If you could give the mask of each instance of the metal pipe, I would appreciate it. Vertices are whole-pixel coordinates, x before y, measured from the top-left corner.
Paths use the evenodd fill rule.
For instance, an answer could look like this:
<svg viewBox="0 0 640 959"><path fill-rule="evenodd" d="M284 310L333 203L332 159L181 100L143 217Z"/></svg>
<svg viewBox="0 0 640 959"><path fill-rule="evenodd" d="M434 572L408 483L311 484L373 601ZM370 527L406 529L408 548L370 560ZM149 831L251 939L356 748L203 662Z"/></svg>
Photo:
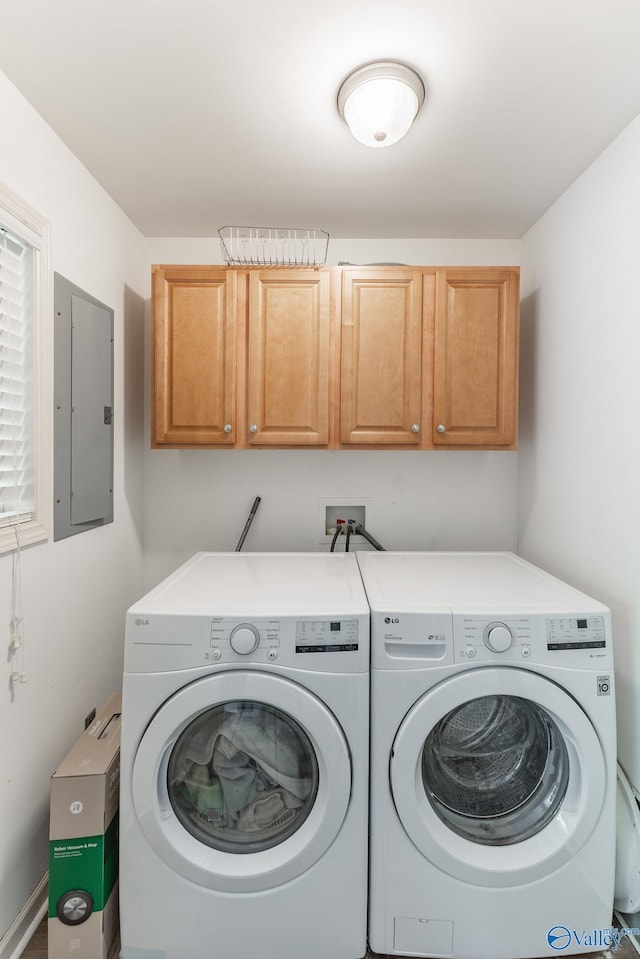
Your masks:
<svg viewBox="0 0 640 959"><path fill-rule="evenodd" d="M251 509L246 523L236 547L234 551L241 551L243 544L254 518L261 500L261 499L258 495L255 499Z"/></svg>

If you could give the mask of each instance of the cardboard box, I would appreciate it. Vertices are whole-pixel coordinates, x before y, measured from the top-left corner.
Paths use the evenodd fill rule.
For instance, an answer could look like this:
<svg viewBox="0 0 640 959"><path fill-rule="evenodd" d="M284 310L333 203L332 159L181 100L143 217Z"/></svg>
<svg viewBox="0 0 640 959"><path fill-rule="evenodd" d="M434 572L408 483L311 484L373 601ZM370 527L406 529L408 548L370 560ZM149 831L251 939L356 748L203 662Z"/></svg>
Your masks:
<svg viewBox="0 0 640 959"><path fill-rule="evenodd" d="M53 775L51 781L49 865L48 959L60 959L71 955L78 959L107 959L114 944L118 928L118 830L121 694L111 696Z"/></svg>

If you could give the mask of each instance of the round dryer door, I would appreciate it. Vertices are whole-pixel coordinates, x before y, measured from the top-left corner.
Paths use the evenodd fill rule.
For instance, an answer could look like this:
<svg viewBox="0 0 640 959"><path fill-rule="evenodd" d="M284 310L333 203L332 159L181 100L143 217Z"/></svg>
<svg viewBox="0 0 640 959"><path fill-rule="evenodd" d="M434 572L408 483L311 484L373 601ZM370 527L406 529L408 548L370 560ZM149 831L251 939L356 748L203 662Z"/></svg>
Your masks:
<svg viewBox="0 0 640 959"><path fill-rule="evenodd" d="M170 868L198 884L225 891L238 892L272 888L301 874L320 858L333 842L346 815L351 789L351 766L348 746L337 720L324 704L308 690L279 676L251 671L230 671L203 678L180 690L162 706L146 730L135 756L132 782L135 811L148 841Z"/></svg>
<svg viewBox="0 0 640 959"><path fill-rule="evenodd" d="M459 674L425 694L406 715L394 742L390 770L394 803L407 834L422 853L452 876L489 885L534 881L569 859L589 837L599 817L604 797L605 762L596 732L580 706L556 684L536 674L515 669L486 668Z"/></svg>

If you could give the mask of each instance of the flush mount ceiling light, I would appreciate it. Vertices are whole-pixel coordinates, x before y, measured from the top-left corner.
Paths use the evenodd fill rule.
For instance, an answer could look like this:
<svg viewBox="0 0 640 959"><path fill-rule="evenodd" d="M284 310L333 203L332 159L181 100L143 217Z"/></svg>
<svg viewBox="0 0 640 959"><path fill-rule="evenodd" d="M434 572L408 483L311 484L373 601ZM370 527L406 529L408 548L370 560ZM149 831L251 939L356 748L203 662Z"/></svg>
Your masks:
<svg viewBox="0 0 640 959"><path fill-rule="evenodd" d="M385 147L397 142L408 132L425 99L425 87L419 75L409 67L394 61L378 61L361 66L347 77L340 88L338 95L338 109L357 141L371 147Z"/></svg>

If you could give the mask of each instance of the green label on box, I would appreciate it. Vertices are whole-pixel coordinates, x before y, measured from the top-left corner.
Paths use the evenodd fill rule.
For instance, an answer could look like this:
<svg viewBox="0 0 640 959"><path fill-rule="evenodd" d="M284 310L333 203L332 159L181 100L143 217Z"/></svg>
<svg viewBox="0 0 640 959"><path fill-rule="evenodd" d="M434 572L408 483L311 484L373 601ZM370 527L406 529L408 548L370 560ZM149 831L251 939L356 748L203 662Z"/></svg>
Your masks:
<svg viewBox="0 0 640 959"><path fill-rule="evenodd" d="M76 890L88 892L92 897L94 911L101 911L108 899L118 876L118 815L116 814L104 835L64 840L54 840L49 842L49 917L53 918L57 915L56 906L60 898L68 892Z"/></svg>

